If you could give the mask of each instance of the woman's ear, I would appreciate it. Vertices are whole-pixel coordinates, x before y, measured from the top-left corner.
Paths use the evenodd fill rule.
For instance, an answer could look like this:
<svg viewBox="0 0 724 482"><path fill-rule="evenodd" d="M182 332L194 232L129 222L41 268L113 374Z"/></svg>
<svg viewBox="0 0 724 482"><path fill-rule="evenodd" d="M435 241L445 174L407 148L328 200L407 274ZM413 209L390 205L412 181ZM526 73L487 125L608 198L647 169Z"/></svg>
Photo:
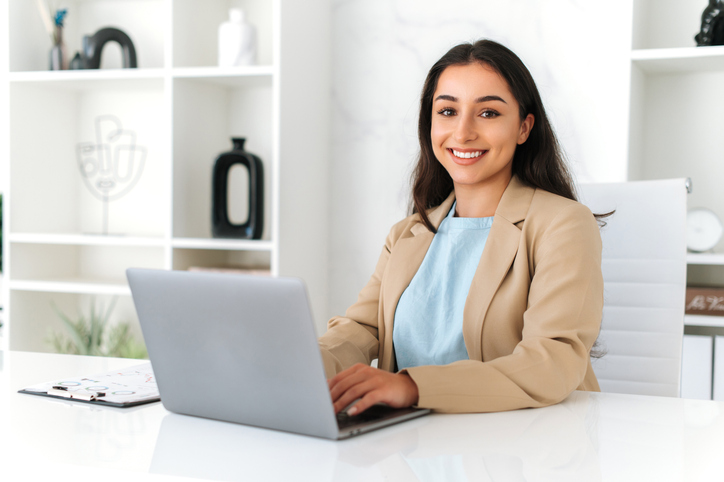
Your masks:
<svg viewBox="0 0 724 482"><path fill-rule="evenodd" d="M521 124L518 138L517 143L519 145L523 144L527 139L530 133L535 121L533 114L528 114Z"/></svg>

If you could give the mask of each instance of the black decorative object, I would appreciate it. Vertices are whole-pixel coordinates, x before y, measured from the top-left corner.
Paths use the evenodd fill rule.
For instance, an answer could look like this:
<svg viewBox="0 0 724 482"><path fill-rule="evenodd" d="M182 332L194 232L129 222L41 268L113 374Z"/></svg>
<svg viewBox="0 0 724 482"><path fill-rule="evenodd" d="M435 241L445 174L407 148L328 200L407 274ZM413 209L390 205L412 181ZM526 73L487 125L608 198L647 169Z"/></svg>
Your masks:
<svg viewBox="0 0 724 482"><path fill-rule="evenodd" d="M702 15L701 30L695 37L698 46L707 46L724 45L724 0L710 0Z"/></svg>
<svg viewBox="0 0 724 482"><path fill-rule="evenodd" d="M215 162L213 171L212 200L212 232L214 237L225 238L260 239L263 231L264 207L264 181L262 161L256 156L244 150L245 138L232 138L233 148L230 152L224 153L218 156ZM249 184L248 189L249 197L248 206L249 210L247 221L242 224L234 224L230 221L228 213L228 179L230 170L236 163L247 167Z"/></svg>
<svg viewBox="0 0 724 482"><path fill-rule="evenodd" d="M74 56L69 65L69 69L72 70L79 70L84 68L84 62L80 54L80 52L76 52L75 56Z"/></svg>
<svg viewBox="0 0 724 482"><path fill-rule="evenodd" d="M102 50L106 43L110 41L115 41L122 47L123 68L137 68L137 61L135 48L133 43L129 36L121 30L111 27L107 27L99 30L92 36L84 36L82 46L83 50L81 54L84 69L96 69L100 68Z"/></svg>

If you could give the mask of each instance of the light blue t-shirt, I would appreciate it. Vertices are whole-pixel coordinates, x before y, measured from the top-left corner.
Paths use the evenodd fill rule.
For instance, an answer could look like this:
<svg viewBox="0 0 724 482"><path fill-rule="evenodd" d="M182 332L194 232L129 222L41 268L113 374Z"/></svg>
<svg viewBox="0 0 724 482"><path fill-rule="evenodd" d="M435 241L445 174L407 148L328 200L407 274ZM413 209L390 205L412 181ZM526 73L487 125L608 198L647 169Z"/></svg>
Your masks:
<svg viewBox="0 0 724 482"><path fill-rule="evenodd" d="M464 307L473 277L477 268L493 222L493 217L477 218L464 218L454 217L456 203L440 225L421 265L408 287L403 293L396 308L393 331L393 342L398 370L423 365L442 365L469 358L464 342L462 328Z"/></svg>

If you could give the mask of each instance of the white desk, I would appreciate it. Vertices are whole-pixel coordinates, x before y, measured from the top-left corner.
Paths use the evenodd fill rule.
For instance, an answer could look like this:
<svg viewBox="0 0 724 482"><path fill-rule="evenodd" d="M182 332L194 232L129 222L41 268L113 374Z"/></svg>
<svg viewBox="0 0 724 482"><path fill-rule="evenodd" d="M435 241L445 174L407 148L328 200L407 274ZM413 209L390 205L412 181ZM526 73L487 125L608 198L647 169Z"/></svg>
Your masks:
<svg viewBox="0 0 724 482"><path fill-rule="evenodd" d="M16 352L0 352L0 481L19 481L24 471L31 480L52 480L50 474L60 474L60 480L176 480L180 476L207 480L360 481L471 480L482 481L720 481L724 480L724 403L652 397L576 392L561 404L546 408L492 414L432 415L340 442L331 441L172 414L157 403L130 409L103 408L75 402L16 394L18 389L58 377L92 374L136 364L140 361Z"/></svg>

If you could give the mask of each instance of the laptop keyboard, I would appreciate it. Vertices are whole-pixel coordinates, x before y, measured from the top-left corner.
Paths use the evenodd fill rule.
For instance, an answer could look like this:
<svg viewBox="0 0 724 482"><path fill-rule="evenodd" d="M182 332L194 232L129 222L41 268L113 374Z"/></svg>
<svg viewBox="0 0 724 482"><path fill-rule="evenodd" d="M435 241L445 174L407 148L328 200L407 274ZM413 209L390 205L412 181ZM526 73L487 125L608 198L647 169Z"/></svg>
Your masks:
<svg viewBox="0 0 724 482"><path fill-rule="evenodd" d="M399 410L385 405L374 405L358 415L351 416L344 412L338 412L337 417L338 427L342 429L350 427L354 425L378 421L398 415Z"/></svg>

